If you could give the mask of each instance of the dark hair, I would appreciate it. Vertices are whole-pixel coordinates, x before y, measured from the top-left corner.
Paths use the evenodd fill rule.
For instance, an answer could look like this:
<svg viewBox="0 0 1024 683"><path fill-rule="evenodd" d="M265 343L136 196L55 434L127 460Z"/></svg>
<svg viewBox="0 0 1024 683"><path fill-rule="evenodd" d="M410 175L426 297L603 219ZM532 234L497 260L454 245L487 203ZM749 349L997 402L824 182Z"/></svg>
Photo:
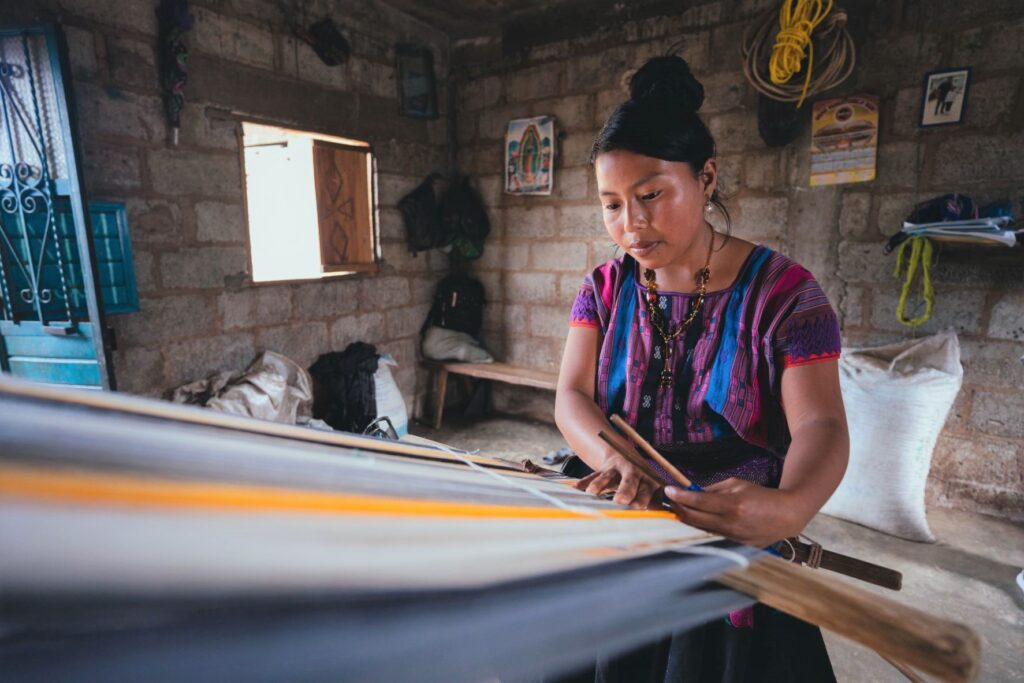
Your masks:
<svg viewBox="0 0 1024 683"><path fill-rule="evenodd" d="M687 163L696 175L701 173L707 160L715 157L716 147L714 139L697 113L704 100L704 88L693 75L686 61L678 55L655 57L647 61L630 79L630 98L615 109L595 139L590 156L591 165L599 154L616 150L625 150L646 156L670 161ZM710 199L721 211L728 225L731 220L717 188Z"/></svg>

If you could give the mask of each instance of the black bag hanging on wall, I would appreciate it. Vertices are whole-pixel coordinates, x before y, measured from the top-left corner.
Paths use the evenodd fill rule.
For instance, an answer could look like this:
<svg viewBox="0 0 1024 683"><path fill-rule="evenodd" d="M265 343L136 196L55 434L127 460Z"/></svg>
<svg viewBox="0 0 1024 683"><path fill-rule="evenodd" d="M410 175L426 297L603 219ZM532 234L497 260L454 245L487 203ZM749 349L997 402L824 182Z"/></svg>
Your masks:
<svg viewBox="0 0 1024 683"><path fill-rule="evenodd" d="M450 240L442 229L440 211L434 189L434 182L441 177L436 173L430 175L415 189L399 200L398 207L403 216L409 250L414 256L419 252L450 244Z"/></svg>
<svg viewBox="0 0 1024 683"><path fill-rule="evenodd" d="M454 179L442 200L441 211L442 229L446 237L446 244L453 244L453 256L466 260L478 259L483 253L484 243L490 231L490 223L483 202L471 185L468 177Z"/></svg>
<svg viewBox="0 0 1024 683"><path fill-rule="evenodd" d="M435 292L434 302L424 327L435 326L466 333L477 339L482 328L484 307L486 302L484 288L481 282L464 273L455 273L447 276L440 281Z"/></svg>

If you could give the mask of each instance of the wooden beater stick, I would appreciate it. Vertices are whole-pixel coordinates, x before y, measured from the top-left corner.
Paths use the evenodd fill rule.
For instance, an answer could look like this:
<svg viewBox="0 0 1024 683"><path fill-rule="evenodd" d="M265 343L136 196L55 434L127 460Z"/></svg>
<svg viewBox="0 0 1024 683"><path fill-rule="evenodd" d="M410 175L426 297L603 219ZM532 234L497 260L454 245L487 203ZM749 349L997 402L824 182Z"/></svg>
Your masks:
<svg viewBox="0 0 1024 683"><path fill-rule="evenodd" d="M619 415L611 415L610 422L621 431L647 455L661 467L684 488L688 488L693 485L691 480L670 463L649 443Z"/></svg>
<svg viewBox="0 0 1024 683"><path fill-rule="evenodd" d="M665 481L665 477L659 473L637 454L629 449L620 445L606 432L600 431L598 436L614 449L628 461L639 469L647 476L656 481L661 482L666 485L673 483Z"/></svg>

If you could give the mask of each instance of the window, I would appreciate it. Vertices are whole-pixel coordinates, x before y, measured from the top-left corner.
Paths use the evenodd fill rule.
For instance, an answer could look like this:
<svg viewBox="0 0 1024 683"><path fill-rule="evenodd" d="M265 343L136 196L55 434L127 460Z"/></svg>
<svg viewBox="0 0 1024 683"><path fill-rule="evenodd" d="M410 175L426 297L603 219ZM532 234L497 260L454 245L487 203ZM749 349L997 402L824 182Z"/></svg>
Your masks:
<svg viewBox="0 0 1024 683"><path fill-rule="evenodd" d="M247 122L242 123L246 198L253 281L259 282L314 279L377 270L378 245L374 196L374 160L369 143Z"/></svg>

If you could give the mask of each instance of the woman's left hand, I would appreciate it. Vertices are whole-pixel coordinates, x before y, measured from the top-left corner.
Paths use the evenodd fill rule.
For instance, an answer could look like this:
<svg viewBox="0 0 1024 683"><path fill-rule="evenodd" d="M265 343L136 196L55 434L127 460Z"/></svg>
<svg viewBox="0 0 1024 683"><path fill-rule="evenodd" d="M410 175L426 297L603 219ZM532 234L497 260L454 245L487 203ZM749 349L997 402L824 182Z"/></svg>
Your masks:
<svg viewBox="0 0 1024 683"><path fill-rule="evenodd" d="M809 520L798 501L787 491L769 488L736 478L730 478L709 486L702 491L690 491L672 487L665 489L666 499L683 522L742 543L758 547L765 547L784 538L799 535Z"/></svg>

